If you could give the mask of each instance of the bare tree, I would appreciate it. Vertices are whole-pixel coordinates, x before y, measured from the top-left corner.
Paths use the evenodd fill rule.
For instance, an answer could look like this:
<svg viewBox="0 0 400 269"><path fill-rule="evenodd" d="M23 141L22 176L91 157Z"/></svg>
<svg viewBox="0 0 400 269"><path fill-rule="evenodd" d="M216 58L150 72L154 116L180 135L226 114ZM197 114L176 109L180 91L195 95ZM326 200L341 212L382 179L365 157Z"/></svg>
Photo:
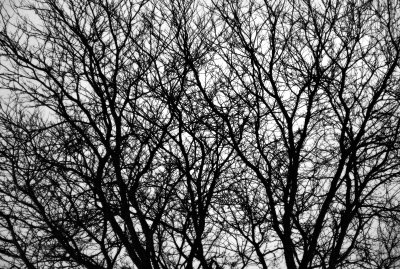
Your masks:
<svg viewBox="0 0 400 269"><path fill-rule="evenodd" d="M398 204L399 142L398 62L399 58L398 2L353 1L313 3L309 1L238 1L229 3L214 1L214 10L218 21L215 31L220 31L216 44L219 58L215 63L219 77L208 86L199 79L202 68L191 65L197 84L215 115L223 120L226 126L226 139L249 170L237 184L237 198L246 204L236 209L236 217L221 216L229 226L242 236L242 240L250 243L256 257L248 256L264 268L273 267L274 262L285 261L287 268L330 268L359 266L363 268L373 267L364 253L371 252L381 231L377 224L381 211L396 212ZM218 85L217 93L210 91ZM240 186L247 180L247 187Z"/></svg>
<svg viewBox="0 0 400 269"><path fill-rule="evenodd" d="M113 268L127 262L142 268L161 268L155 236L162 217L168 208L180 178L171 176L171 158L160 151L168 141L168 133L173 126L172 115L168 113L167 104L157 97L161 94L155 78L160 73L155 64L163 49L163 40L154 40L150 34L149 21L144 19L144 2L115 1L106 3L89 1L47 1L28 5L28 9L35 12L35 23L24 19L11 26L11 19L2 33L1 42L3 53L10 61L3 66L2 82L5 87L12 88L26 96L28 105L43 112L27 117L23 111L17 110L14 116L4 110L3 125L3 198L11 200L4 204L3 215L4 221L3 253L17 255L19 261L30 267L78 266L96 268ZM33 216L27 224L26 216ZM21 66L20 71L15 72L17 66ZM20 123L15 122L14 117L19 118Z"/></svg>
<svg viewBox="0 0 400 269"><path fill-rule="evenodd" d="M122 0L105 1L43 0L36 2L23 1L11 9L3 7L0 35L0 85L11 93L8 102L1 102L0 121L0 258L8 267L21 268L283 268L397 268L400 264L399 212L400 132L399 69L400 47L400 4L395 1L244 1Z"/></svg>

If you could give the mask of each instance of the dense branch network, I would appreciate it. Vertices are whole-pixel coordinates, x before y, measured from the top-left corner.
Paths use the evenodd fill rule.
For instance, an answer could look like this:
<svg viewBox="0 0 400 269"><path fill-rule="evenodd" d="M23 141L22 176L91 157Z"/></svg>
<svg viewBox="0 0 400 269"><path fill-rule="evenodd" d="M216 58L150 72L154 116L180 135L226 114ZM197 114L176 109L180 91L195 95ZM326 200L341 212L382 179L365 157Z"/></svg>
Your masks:
<svg viewBox="0 0 400 269"><path fill-rule="evenodd" d="M400 3L396 1L341 1L239 0L235 1L133 0L41 0L2 4L0 28L0 91L4 92L0 107L0 264L10 268L204 268L327 268L397 268L400 264L399 174L400 170L400 69Z"/></svg>

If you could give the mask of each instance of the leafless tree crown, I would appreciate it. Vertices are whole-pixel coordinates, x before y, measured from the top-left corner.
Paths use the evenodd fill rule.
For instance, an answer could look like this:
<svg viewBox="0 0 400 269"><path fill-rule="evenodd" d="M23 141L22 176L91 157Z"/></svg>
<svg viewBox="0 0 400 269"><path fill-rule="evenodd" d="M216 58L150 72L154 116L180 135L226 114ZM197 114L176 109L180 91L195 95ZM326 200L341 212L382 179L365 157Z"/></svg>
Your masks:
<svg viewBox="0 0 400 269"><path fill-rule="evenodd" d="M345 268L400 268L400 2L392 0L271 0L191 0L23 0L5 1L0 6L0 210L0 265L9 268L93 268L188 269L255 268L322 269Z"/></svg>

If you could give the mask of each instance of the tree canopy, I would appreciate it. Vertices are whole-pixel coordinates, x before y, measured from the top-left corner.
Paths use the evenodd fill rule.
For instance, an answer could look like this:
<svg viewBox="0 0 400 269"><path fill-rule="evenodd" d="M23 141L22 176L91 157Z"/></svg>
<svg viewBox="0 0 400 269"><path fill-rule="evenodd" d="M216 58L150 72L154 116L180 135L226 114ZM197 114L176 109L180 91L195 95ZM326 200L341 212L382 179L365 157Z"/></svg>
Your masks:
<svg viewBox="0 0 400 269"><path fill-rule="evenodd" d="M400 2L392 0L325 0L321 1L301 0L208 0L24 0L13 3L4 2L0 8L0 91L4 92L0 106L0 261L8 268L128 268L153 269L282 268L295 269L318 268L398 268L400 264Z"/></svg>

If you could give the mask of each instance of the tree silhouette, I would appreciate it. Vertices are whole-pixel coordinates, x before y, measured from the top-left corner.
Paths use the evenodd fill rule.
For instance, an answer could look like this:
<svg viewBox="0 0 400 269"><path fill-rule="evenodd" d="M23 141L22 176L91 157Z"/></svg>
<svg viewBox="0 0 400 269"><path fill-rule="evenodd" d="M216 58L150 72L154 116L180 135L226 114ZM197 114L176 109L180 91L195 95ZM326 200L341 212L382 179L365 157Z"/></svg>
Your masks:
<svg viewBox="0 0 400 269"><path fill-rule="evenodd" d="M277 1L243 0L228 1L140 0L29 0L1 6L0 41L0 86L9 95L0 102L0 256L5 267L14 268L280 268L397 268L400 264L399 211L400 193L400 88L399 64L400 52L400 7L397 1Z"/></svg>

